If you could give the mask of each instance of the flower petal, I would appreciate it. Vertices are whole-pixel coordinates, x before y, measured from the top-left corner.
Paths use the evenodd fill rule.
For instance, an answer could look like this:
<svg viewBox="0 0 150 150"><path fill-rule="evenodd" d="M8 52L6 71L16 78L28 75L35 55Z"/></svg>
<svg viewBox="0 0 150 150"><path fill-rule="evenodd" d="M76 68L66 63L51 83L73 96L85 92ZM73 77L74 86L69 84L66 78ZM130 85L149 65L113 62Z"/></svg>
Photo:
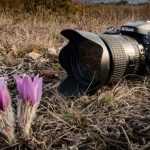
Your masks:
<svg viewBox="0 0 150 150"><path fill-rule="evenodd" d="M26 76L23 77L22 91L23 95L23 99L26 100L30 101L32 98L33 91L32 86L33 88L32 83L32 81L30 77L26 75Z"/></svg>
<svg viewBox="0 0 150 150"><path fill-rule="evenodd" d="M22 76L17 76L13 77L15 78L17 85L17 89L22 96L22 81L23 81L21 77Z"/></svg>
<svg viewBox="0 0 150 150"><path fill-rule="evenodd" d="M37 100L33 102L35 103L39 103L42 95L42 82L43 82L42 78L39 78L36 76L33 81L34 89L34 99L32 100Z"/></svg>
<svg viewBox="0 0 150 150"><path fill-rule="evenodd" d="M42 78L39 78L39 75L35 76L36 77L31 77L25 74L24 75L15 77L16 82L18 91L20 95L24 101L29 102L33 105L38 104L40 101L42 94Z"/></svg>

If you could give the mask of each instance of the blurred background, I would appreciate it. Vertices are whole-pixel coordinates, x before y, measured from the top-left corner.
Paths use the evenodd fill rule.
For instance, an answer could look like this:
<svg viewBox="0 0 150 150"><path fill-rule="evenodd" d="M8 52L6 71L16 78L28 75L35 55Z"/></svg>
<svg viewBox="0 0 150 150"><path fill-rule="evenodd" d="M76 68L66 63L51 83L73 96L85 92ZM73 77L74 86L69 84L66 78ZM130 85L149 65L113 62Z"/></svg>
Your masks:
<svg viewBox="0 0 150 150"><path fill-rule="evenodd" d="M121 0L104 0L51 0L0 0L0 75L9 77L9 86L12 92L12 98L16 101L16 91L13 79L13 75L22 73L33 74L39 74L43 76L44 80L43 97L34 122L32 128L32 136L30 141L20 139L17 143L10 147L4 147L4 149L22 150L26 149L41 150L112 150L127 150L127 145L129 150L146 150L150 149L150 112L150 102L149 98L150 92L149 87L150 83L147 78L132 83L125 81L119 82L115 87L105 87L101 89L92 97L84 96L80 98L68 99L61 97L57 91L57 87L64 76L64 70L62 70L58 61L58 54L62 46L66 44L66 40L60 35L61 30L69 28L94 32L98 33L111 26L119 26L129 21L142 20L150 20L150 5L149 0ZM4 142L0 142L0 149L3 148Z"/></svg>

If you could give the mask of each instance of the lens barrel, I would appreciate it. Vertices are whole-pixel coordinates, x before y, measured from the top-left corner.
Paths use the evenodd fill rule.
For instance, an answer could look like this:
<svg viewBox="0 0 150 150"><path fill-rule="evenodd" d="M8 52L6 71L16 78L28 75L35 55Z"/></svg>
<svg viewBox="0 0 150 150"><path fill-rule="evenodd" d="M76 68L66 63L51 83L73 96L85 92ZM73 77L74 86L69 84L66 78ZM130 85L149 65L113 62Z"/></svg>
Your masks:
<svg viewBox="0 0 150 150"><path fill-rule="evenodd" d="M59 58L60 63L67 73L67 78L60 84L59 89L60 93L66 96L77 96L82 95L85 93L89 93L95 91L99 88L108 83L113 82L117 82L122 77L126 74L132 73L132 74L137 72L140 64L140 50L138 42L132 38L127 36L116 34L118 35L110 34L96 34L88 32L77 31L73 30L62 30L62 35L69 39L69 43L62 49L60 53Z"/></svg>
<svg viewBox="0 0 150 150"><path fill-rule="evenodd" d="M108 81L112 82L117 81L126 74L134 74L138 71L140 63L140 51L138 42L132 38L128 37L129 36L117 35L111 35L103 34L99 36L104 40L104 41L107 46L111 56L111 73L110 80Z"/></svg>

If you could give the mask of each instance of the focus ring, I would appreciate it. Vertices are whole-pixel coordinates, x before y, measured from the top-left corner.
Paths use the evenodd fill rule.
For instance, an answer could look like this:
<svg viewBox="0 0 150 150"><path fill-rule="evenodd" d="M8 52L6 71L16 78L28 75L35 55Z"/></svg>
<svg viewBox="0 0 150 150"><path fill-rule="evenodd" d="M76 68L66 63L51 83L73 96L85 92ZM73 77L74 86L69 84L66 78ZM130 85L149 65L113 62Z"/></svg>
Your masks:
<svg viewBox="0 0 150 150"><path fill-rule="evenodd" d="M121 41L122 43L122 39L118 36L112 35L114 36L108 35L103 35L105 34L101 35L100 35L103 40L104 40L106 44L109 48L110 52L112 56L112 65L111 63L112 69L110 81L111 82L117 81L125 74L128 62L128 58L125 52L124 46L123 48Z"/></svg>

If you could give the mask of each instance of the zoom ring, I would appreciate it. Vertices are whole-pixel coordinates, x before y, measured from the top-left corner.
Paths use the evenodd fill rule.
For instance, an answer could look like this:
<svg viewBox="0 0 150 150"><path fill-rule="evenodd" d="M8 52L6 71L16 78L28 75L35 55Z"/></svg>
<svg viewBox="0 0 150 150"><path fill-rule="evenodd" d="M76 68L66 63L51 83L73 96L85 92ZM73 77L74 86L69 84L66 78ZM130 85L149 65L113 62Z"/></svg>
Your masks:
<svg viewBox="0 0 150 150"><path fill-rule="evenodd" d="M121 77L125 74L128 62L128 59L124 49L121 43L121 37L120 39L118 35L116 38L113 34L113 38L111 35L101 35L101 37L109 48L110 52L112 56L111 55L112 59L112 63L111 65L112 69L111 73L110 82L115 82L119 80L120 80Z"/></svg>

